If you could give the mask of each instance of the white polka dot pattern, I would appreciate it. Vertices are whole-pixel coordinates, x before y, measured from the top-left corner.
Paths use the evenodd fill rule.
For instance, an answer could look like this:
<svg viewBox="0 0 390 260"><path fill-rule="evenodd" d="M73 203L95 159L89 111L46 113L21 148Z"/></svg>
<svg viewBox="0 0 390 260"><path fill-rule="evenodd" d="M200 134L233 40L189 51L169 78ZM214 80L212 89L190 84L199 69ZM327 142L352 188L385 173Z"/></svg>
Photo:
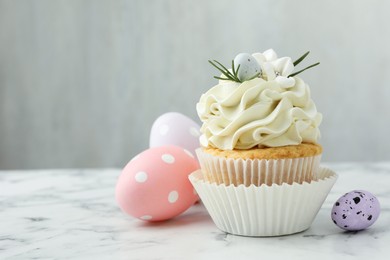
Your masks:
<svg viewBox="0 0 390 260"><path fill-rule="evenodd" d="M164 162L169 164L173 164L175 161L174 155L173 157L171 154L163 154L162 157L161 157Z"/></svg>
<svg viewBox="0 0 390 260"><path fill-rule="evenodd" d="M140 218L140 219L145 220L151 220L152 218L153 217L149 215L145 215L141 217Z"/></svg>
<svg viewBox="0 0 390 260"><path fill-rule="evenodd" d="M135 180L140 183L144 183L147 180L148 176L146 172L140 171L141 172L137 172L135 175Z"/></svg>
<svg viewBox="0 0 390 260"><path fill-rule="evenodd" d="M176 191L171 191L168 196L168 200L170 203L174 203L178 200L179 196L178 192Z"/></svg>

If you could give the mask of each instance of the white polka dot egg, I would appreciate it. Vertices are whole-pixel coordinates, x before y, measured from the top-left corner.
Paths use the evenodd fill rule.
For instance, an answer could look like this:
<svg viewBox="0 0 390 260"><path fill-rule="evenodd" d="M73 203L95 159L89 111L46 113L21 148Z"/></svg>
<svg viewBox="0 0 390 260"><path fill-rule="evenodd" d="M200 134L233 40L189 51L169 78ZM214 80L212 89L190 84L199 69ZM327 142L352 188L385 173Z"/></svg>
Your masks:
<svg viewBox="0 0 390 260"><path fill-rule="evenodd" d="M190 118L180 113L174 112L170 112L164 114L157 118L153 124L150 135L150 147L154 147L166 145L175 145L186 149L195 155L195 150L200 147L199 141L200 131L199 133L200 126Z"/></svg>
<svg viewBox="0 0 390 260"><path fill-rule="evenodd" d="M188 179L188 175L198 169L198 163L193 154L187 150L176 146L161 146L148 149L135 157L125 166L118 180L116 188L116 199L121 209L126 213L137 218L148 221L160 221L172 218L180 214L186 210L197 201L198 197L191 184Z"/></svg>

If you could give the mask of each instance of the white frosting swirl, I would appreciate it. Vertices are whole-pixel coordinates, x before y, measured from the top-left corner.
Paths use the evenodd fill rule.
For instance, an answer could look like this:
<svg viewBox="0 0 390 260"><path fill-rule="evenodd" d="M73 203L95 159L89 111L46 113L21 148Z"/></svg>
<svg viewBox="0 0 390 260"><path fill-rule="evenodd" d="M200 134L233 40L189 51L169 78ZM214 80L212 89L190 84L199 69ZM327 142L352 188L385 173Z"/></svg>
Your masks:
<svg viewBox="0 0 390 260"><path fill-rule="evenodd" d="M316 111L315 103L311 100L309 86L301 79L294 76L294 84L287 87L276 79L266 81L260 78L255 79L241 83L221 80L218 84L202 95L197 106L197 112L203 123L201 129L202 135L200 140L203 147L212 146L223 150L242 149L249 149L255 147L274 147L290 145L297 145L303 142L316 143L320 135L318 127L322 119L322 115Z"/></svg>

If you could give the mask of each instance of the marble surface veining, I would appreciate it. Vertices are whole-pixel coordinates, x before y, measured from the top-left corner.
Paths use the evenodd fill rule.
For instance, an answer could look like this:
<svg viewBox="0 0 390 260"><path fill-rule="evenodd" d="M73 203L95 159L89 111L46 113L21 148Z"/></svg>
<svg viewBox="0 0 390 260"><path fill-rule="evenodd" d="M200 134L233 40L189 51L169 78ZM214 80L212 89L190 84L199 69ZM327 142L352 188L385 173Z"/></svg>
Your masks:
<svg viewBox="0 0 390 260"><path fill-rule="evenodd" d="M0 171L0 259L261 259L386 259L390 252L390 162L384 163L361 164L357 163L329 164L324 165L338 172L339 178L320 211L310 229L304 232L288 236L269 238L254 238L229 235L218 230L207 213L203 205L198 203L181 215L169 221L157 223L148 223L130 217L121 212L117 206L114 197L115 182L120 173L119 169L89 170L62 170ZM375 194L381 203L382 211L376 223L367 230L359 232L346 232L333 225L330 216L330 211L333 204L338 197L354 189L365 189Z"/></svg>

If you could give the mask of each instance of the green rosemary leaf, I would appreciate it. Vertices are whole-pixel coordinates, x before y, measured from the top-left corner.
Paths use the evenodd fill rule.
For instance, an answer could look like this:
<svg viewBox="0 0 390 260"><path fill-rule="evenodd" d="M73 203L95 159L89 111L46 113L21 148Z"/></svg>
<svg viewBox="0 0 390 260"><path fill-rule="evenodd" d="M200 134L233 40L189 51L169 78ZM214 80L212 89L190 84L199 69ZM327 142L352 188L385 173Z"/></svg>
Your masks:
<svg viewBox="0 0 390 260"><path fill-rule="evenodd" d="M316 66L320 64L320 62L318 62L316 63L311 65L301 70L289 75L288 77L292 77L297 75L302 72L308 69Z"/></svg>
<svg viewBox="0 0 390 260"><path fill-rule="evenodd" d="M306 56L311 52L309 51L307 52L298 59L292 63L294 64L292 65L297 66L304 58L305 60Z"/></svg>
<svg viewBox="0 0 390 260"><path fill-rule="evenodd" d="M232 71L234 76L236 77L237 75L235 69L234 59L233 61L232 59Z"/></svg>
<svg viewBox="0 0 390 260"><path fill-rule="evenodd" d="M224 80L229 80L231 79L225 78L214 76L215 79Z"/></svg>
<svg viewBox="0 0 390 260"><path fill-rule="evenodd" d="M239 64L236 71L236 75L235 75L237 78L238 80L238 72L240 68L240 64Z"/></svg>
<svg viewBox="0 0 390 260"><path fill-rule="evenodd" d="M217 65L212 62L213 61L208 60L208 62L221 72L221 73L229 79L234 80L232 76L223 69L221 68ZM217 63L221 64L218 62L217 62ZM224 67L223 65L222 67Z"/></svg>
<svg viewBox="0 0 390 260"><path fill-rule="evenodd" d="M261 73L260 72L258 73L246 81L248 81L258 77Z"/></svg>
<svg viewBox="0 0 390 260"><path fill-rule="evenodd" d="M240 66L240 64L237 68L237 70L235 70L234 64L234 59L232 62L232 72L231 72L223 65L219 62L215 60L211 61L212 60L208 60L208 62L223 74L226 78L214 76L214 78L222 80L229 80L237 82L242 83L239 79L237 75L238 70Z"/></svg>
<svg viewBox="0 0 390 260"><path fill-rule="evenodd" d="M234 78L234 75L223 65L219 62L215 60L213 61L215 62L221 66L226 72L227 73L233 78Z"/></svg>
<svg viewBox="0 0 390 260"><path fill-rule="evenodd" d="M209 63L221 72L224 73L225 71L213 62L214 61L208 60Z"/></svg>
<svg viewBox="0 0 390 260"><path fill-rule="evenodd" d="M237 68L237 70L235 67L234 60L232 60L232 67L233 75L235 79L236 82L238 82L242 83L238 77L238 72L240 67L240 63Z"/></svg>

